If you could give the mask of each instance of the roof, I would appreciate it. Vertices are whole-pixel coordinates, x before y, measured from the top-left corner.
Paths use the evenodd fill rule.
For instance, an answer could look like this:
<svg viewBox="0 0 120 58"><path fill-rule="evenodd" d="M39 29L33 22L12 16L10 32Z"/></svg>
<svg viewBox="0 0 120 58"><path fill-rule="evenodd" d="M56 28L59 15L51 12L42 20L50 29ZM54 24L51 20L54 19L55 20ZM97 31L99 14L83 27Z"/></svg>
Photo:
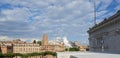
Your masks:
<svg viewBox="0 0 120 58"><path fill-rule="evenodd" d="M106 18L101 22L100 23L95 25L91 28L87 31L90 32L103 25L111 21L116 20L114 19L120 16L120 10L118 10L117 13L112 16L108 18Z"/></svg>

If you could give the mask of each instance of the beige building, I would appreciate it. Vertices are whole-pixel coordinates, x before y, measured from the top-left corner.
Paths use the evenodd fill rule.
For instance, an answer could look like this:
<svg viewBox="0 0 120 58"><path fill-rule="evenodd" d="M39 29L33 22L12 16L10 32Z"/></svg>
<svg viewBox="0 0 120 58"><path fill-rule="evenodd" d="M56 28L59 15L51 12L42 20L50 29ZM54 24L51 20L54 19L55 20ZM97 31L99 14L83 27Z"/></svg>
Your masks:
<svg viewBox="0 0 120 58"><path fill-rule="evenodd" d="M30 53L37 52L41 52L41 46L38 45L40 44L27 43L25 44L13 44L13 53Z"/></svg>
<svg viewBox="0 0 120 58"><path fill-rule="evenodd" d="M6 40L0 41L0 45L4 43L5 44L22 44L27 42L23 41L19 40L21 39L17 39L10 41L11 40Z"/></svg>
<svg viewBox="0 0 120 58"><path fill-rule="evenodd" d="M12 53L13 52L13 48L11 44L1 44L0 47L0 52L4 53L2 54L8 53Z"/></svg>
<svg viewBox="0 0 120 58"><path fill-rule="evenodd" d="M42 45L48 45L48 35L46 34L43 35Z"/></svg>
<svg viewBox="0 0 120 58"><path fill-rule="evenodd" d="M63 51L65 50L64 46L60 45L52 45L48 44L49 39L48 41L48 35L46 34L43 35L42 46L41 47L42 51L50 51L54 52Z"/></svg>
<svg viewBox="0 0 120 58"><path fill-rule="evenodd" d="M46 34L43 35L42 45L41 46L38 44L30 43L26 43L20 44L22 43L18 44L13 44L13 53L27 53L40 52L50 51L54 52L63 51L65 50L65 47L64 46L56 45L49 45L48 42L48 35Z"/></svg>
<svg viewBox="0 0 120 58"><path fill-rule="evenodd" d="M7 40L0 41L0 52L5 53L13 53L13 44L19 44L17 43L21 44L26 43L26 42L19 40L21 39L18 39L14 40L11 41Z"/></svg>
<svg viewBox="0 0 120 58"><path fill-rule="evenodd" d="M31 43L27 43L18 39L19 40L14 40L11 42L12 41L7 41L0 43L3 44L1 43L8 44L8 43L12 45L10 47L12 48L9 48L9 45L2 45L0 46L1 48L2 53L6 53L10 52L15 53L21 53L22 54L31 53L38 52L36 53L48 51L54 52L63 51L65 50L65 47L62 45L52 45L48 44L48 35L46 34L43 35L42 45L40 45L36 43L37 44ZM57 58L55 56L49 55L44 56L40 55L41 56L31 56L27 58ZM14 57L17 58L15 57L20 58L22 57L18 56Z"/></svg>
<svg viewBox="0 0 120 58"><path fill-rule="evenodd" d="M45 46L41 46L43 52L44 51L48 51L57 52L64 51L65 49L65 47L57 45L49 45Z"/></svg>
<svg viewBox="0 0 120 58"><path fill-rule="evenodd" d="M88 51L89 47L87 46L81 45L80 47L79 45L79 50L82 51Z"/></svg>

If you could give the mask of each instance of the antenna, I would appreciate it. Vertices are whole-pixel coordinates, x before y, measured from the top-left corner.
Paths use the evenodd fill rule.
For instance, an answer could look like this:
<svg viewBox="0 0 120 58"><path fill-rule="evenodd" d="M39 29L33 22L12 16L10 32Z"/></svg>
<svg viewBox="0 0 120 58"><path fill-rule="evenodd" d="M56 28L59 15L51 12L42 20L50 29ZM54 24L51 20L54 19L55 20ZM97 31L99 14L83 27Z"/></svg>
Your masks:
<svg viewBox="0 0 120 58"><path fill-rule="evenodd" d="M94 25L96 25L96 1L94 0Z"/></svg>

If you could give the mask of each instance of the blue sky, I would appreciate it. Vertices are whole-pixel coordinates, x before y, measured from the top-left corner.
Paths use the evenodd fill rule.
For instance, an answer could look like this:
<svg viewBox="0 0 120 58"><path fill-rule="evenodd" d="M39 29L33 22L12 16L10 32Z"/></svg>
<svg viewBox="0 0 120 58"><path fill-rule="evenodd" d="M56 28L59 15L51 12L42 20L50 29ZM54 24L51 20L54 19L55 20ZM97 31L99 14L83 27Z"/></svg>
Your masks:
<svg viewBox="0 0 120 58"><path fill-rule="evenodd" d="M91 27L93 26L93 4L92 0L0 0L0 36L6 36L10 38L25 38L26 40L34 38L39 39L41 38L43 33L44 33L48 34L50 39L52 39L56 37L60 37L67 36L70 41L74 41L76 40L80 42L87 43L88 43L88 37L87 30ZM107 18L116 13L120 8L120 0L96 0L97 12L97 23L101 22L104 18Z"/></svg>

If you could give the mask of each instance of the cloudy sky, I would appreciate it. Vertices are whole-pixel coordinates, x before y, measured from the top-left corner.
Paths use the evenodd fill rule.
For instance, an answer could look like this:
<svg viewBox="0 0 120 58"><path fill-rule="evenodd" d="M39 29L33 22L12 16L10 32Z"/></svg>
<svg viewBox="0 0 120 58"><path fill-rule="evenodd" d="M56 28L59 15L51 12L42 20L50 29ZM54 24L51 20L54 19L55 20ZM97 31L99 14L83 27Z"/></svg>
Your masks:
<svg viewBox="0 0 120 58"><path fill-rule="evenodd" d="M6 36L12 38L41 38L43 33L44 33L48 34L50 39L54 38L55 37L60 37L67 36L69 40L73 41L76 40L84 42L87 42L88 36L87 32L86 32L89 28L93 26L93 1L91 0L0 0L0 36ZM97 23L101 22L104 18L107 18L116 13L120 8L120 0L96 0L97 12Z"/></svg>

